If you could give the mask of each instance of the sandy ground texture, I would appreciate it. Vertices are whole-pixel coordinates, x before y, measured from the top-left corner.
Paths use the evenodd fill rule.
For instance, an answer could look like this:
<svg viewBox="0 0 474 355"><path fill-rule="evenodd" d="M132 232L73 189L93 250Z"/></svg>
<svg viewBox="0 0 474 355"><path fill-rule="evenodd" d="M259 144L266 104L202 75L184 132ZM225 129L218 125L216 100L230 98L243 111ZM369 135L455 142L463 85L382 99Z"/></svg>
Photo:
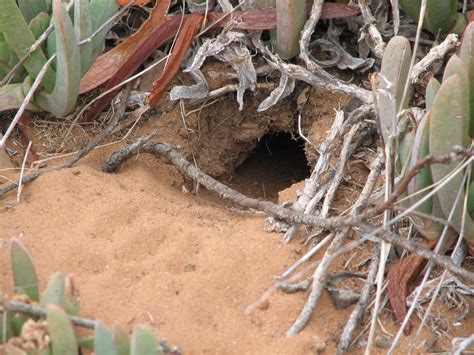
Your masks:
<svg viewBox="0 0 474 355"><path fill-rule="evenodd" d="M288 338L283 335L299 314L307 298L305 292L289 295L276 291L247 317L244 310L259 299L274 283L274 276L282 273L308 250L297 240L284 246L281 234L263 232L264 215L253 211L244 211L223 201L213 194L201 189L198 195L186 192L189 186L171 165L149 156L140 156L126 163L118 174L105 174L101 170L104 159L120 145L94 151L74 168L46 174L24 188L19 205L15 203L15 194L11 193L0 201L1 290L11 290L11 277L8 264L7 240L12 237L20 237L33 254L43 288L50 275L57 271L74 274L81 296L81 317L104 319L107 324L120 323L131 329L138 324L145 324L153 329L158 336L180 346L185 353L308 354L319 348L329 354L335 353L336 342L351 309L336 310L325 292L307 328L297 336ZM169 139L175 131L171 122L180 122L179 115L175 112L149 121L137 135L156 127L161 133L160 139ZM454 329L448 321L447 332L459 335L472 334L474 319L472 314L465 320L463 329ZM397 328L391 312L383 312L381 319L387 332L395 333ZM336 262L332 271L339 272L347 257ZM363 342L353 346L353 353L363 353ZM250 180L237 179L236 187L247 185ZM439 337L427 332L424 337L430 341ZM258 169L262 164L256 162L247 169ZM406 338L399 352L406 353ZM259 178L255 171L248 179ZM288 187L296 178L290 176ZM351 190L351 185L346 185L345 190Z"/></svg>

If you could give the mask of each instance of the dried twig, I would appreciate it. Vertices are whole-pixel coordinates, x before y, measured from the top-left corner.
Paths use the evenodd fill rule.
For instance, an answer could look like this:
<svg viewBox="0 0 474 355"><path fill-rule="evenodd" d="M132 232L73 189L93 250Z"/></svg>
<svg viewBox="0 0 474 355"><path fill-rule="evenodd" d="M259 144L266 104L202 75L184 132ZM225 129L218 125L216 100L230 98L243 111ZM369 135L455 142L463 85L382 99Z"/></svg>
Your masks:
<svg viewBox="0 0 474 355"><path fill-rule="evenodd" d="M372 51L378 58L382 58L386 44L385 44L381 35L379 31L376 26L376 20L373 15L370 8L367 4L366 0L360 0L359 5L363 19L366 27L361 30L366 32L370 39L366 42L370 47Z"/></svg>
<svg viewBox="0 0 474 355"><path fill-rule="evenodd" d="M372 104L373 96L371 92L367 90L351 84L348 84L332 76L320 68L322 74L318 75L298 65L286 63L283 61L264 46L260 39L254 36L252 39L255 48L262 53L270 65L275 69L286 75L294 80L298 80L303 81L313 86L322 88L325 90L332 92L340 92L357 98L367 104Z"/></svg>
<svg viewBox="0 0 474 355"><path fill-rule="evenodd" d="M371 291L375 283L375 278L377 273L379 261L379 248L374 248L368 274L358 302L351 314L344 328L338 346L338 352L343 353L347 351L351 345L353 334L359 321L366 311L370 298Z"/></svg>
<svg viewBox="0 0 474 355"><path fill-rule="evenodd" d="M319 158L309 179L306 180L304 190L297 200L293 207L296 211L300 212L309 213L306 209L310 201L316 194L319 188L321 182L321 178L329 165L331 157L334 154L336 138L341 134L344 126L344 115L343 111L337 111L336 116L329 133L319 149ZM298 230L298 226L294 225L289 228L284 237L286 243L290 242L293 237Z"/></svg>
<svg viewBox="0 0 474 355"><path fill-rule="evenodd" d="M346 239L347 234L343 232L338 232L315 271L312 278L311 291L307 301L299 316L291 327L286 333L286 336L294 336L303 329L306 325L315 309L318 302L327 283L329 274L328 269L334 260L334 257L343 244Z"/></svg>
<svg viewBox="0 0 474 355"><path fill-rule="evenodd" d="M32 315L38 317L44 317L48 314L46 308L39 306L28 304L15 300L7 300L3 302L3 306L5 307L6 311L17 313L23 313ZM69 315L69 319L74 325L86 328L93 329L95 328L96 321L74 316Z"/></svg>
<svg viewBox="0 0 474 355"><path fill-rule="evenodd" d="M28 145L24 154L24 158L22 164L20 174L18 185L17 195L16 202L19 203L22 189L22 181L24 174L26 164L28 156L29 153L33 142L29 141Z"/></svg>
<svg viewBox="0 0 474 355"><path fill-rule="evenodd" d="M302 31L299 43L300 49L300 58L303 60L310 72L317 74L322 77L330 75L324 71L321 67L312 60L308 49L312 34L313 34L315 27L321 16L324 0L313 0L313 4L311 10L310 16L305 25Z"/></svg>
<svg viewBox="0 0 474 355"><path fill-rule="evenodd" d="M25 185L35 180L40 176L47 172L56 171L65 168L70 168L76 164L81 159L85 156L110 135L110 134L117 125L119 120L125 115L126 103L132 87L131 83L124 89L124 94L118 108L114 114L106 128L102 131L90 142L78 152L68 161L56 167L45 170L38 170L20 179L19 183L10 184L0 189L0 196L2 196L21 185Z"/></svg>
<svg viewBox="0 0 474 355"><path fill-rule="evenodd" d="M49 67L55 58L55 54L52 57L48 59L39 72L32 85L19 108L10 124L5 133L0 141L0 149L4 147L9 136L22 116L27 107L30 103L36 90L37 90L48 71Z"/></svg>
<svg viewBox="0 0 474 355"><path fill-rule="evenodd" d="M449 34L442 43L432 48L426 56L413 66L410 78L412 83L416 83L419 79L421 74L427 70L431 65L438 61L442 60L446 54L454 50L459 43L458 35L454 34Z"/></svg>
<svg viewBox="0 0 474 355"><path fill-rule="evenodd" d="M342 333L338 347L338 352L341 353L347 351L351 343L354 330L367 308L369 300L370 292L374 284L375 279L379 264L379 257L378 259L379 248L375 248L373 251L373 256L371 265L370 265L366 283L361 293L361 296L356 307L354 309ZM369 200L382 169L384 161L384 156L381 152L371 164L371 169L363 190L359 196L358 200L359 204L354 207L353 214L359 213L359 209L366 204Z"/></svg>
<svg viewBox="0 0 474 355"><path fill-rule="evenodd" d="M317 228L324 228L330 230L335 230L343 227L360 226L369 237L375 237L386 241L428 259L470 282L474 282L474 273L454 264L450 258L437 254L430 250L421 246L412 240L406 240L395 234L365 222L373 216L369 214L360 214L340 217L320 218L295 212L291 209L282 207L268 201L248 197L234 190L214 179L197 168L183 157L172 145L151 141L153 136L148 135L129 146L123 148L110 156L106 161L103 169L107 172L115 172L122 164L136 155L139 151L165 158L189 178L198 180L201 185L227 199L244 207L251 208L265 212L289 223L305 224Z"/></svg>

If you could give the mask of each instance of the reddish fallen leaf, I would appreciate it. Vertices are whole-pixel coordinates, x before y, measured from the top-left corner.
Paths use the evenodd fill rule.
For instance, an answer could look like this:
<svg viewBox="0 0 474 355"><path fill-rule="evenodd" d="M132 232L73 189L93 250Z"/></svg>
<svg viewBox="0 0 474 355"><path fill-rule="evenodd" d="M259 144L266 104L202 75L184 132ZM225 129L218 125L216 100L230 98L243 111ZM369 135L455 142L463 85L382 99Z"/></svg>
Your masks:
<svg viewBox="0 0 474 355"><path fill-rule="evenodd" d="M165 24L167 28L162 28L165 26L159 26L159 22L164 21L164 16L168 10L170 0L166 0L154 6L153 13L158 13L158 15L154 15L154 20L147 22L141 27L139 31L132 36L127 38L128 42L134 40L140 44L137 46L132 43L127 44L124 49L120 58L113 71L113 75L105 87L106 92L132 75L143 63L151 54L154 50L173 38L179 27L179 21L169 22L168 20ZM100 98L85 115L81 118L81 122L89 122L96 118L109 103L119 90L115 90ZM158 25L154 27L156 21ZM129 51L133 48L133 52Z"/></svg>
<svg viewBox="0 0 474 355"><path fill-rule="evenodd" d="M204 19L204 16L200 14L191 14L185 18L180 32L178 36L172 52L167 64L158 80L154 84L149 100L149 106L154 107L162 96L163 96L167 88L179 71L181 64L182 64L195 36L198 32Z"/></svg>
<svg viewBox="0 0 474 355"><path fill-rule="evenodd" d="M407 313L406 299L408 295L410 286L417 279L427 262L427 260L413 253L409 255L405 258L392 264L388 272L387 277L388 284L387 289L389 300L397 320L402 323ZM455 233L450 233L447 238L442 253L450 249L456 240L457 236ZM438 241L426 241L423 246L432 250L436 247ZM407 336L411 329L409 322L403 331Z"/></svg>
<svg viewBox="0 0 474 355"><path fill-rule="evenodd" d="M170 0L164 0L157 2L149 17L137 32L127 38L121 43L96 59L92 66L82 79L80 89L81 94L91 90L101 85L111 78L121 67L145 42L149 42L151 36L156 36L159 31L156 30L164 23L167 22L166 18L170 4ZM156 40L160 44L159 40L163 40L162 36ZM173 38L175 33L170 36ZM163 44L170 40L169 38ZM144 61L148 56L142 59Z"/></svg>
<svg viewBox="0 0 474 355"><path fill-rule="evenodd" d="M150 18L138 31L116 47L97 58L90 70L88 71L81 81L80 94L85 93L101 85L111 78L118 70L128 57L134 53L141 44L140 40L148 36L160 36L155 41L157 48L174 38L176 31L174 33L170 32L181 20L181 16L170 17L162 26L162 28L157 29L163 22L162 13L155 10L158 5L163 6L170 1L163 1L155 6ZM243 12L239 11L232 13L232 16L221 13L208 13L208 22L217 22L212 28L223 28L228 25L231 20L233 22L234 28L248 30L263 30L276 28L276 14L275 10L269 9ZM353 16L359 13L359 9L357 7L334 3L324 3L321 19L328 19ZM193 15L185 15L186 18ZM145 61L146 57L142 59Z"/></svg>
<svg viewBox="0 0 474 355"><path fill-rule="evenodd" d="M208 21L214 22L225 16L225 19L217 23L213 28L222 28L228 25L229 22L233 21L233 28L247 30L265 30L274 29L277 27L276 16L276 11L273 9L265 9L261 10L255 10L243 12L241 11L236 11L231 14L233 15L228 14L212 12L208 14ZM335 3L324 3L320 19L324 20L329 19L348 17L357 15L360 12L358 7ZM311 5L309 5L308 12L310 11Z"/></svg>
<svg viewBox="0 0 474 355"><path fill-rule="evenodd" d="M152 0L134 0L133 3L133 5L141 5L149 3ZM128 4L130 0L116 0L117 4L121 6L124 6Z"/></svg>
<svg viewBox="0 0 474 355"><path fill-rule="evenodd" d="M426 259L416 254L411 254L404 258L394 263L390 268L387 275L388 284L387 289L389 300L397 320L402 323L407 313L406 299L408 295L410 285L420 274L426 264ZM410 333L411 327L409 323L408 323L403 332L407 335Z"/></svg>

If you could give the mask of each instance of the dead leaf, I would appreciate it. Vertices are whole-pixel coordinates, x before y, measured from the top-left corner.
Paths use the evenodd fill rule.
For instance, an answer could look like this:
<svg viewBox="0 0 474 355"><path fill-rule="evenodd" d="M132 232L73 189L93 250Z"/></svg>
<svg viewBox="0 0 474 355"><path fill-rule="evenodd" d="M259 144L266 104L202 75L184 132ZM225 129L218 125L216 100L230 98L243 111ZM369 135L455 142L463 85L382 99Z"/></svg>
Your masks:
<svg viewBox="0 0 474 355"><path fill-rule="evenodd" d="M407 313L406 299L408 295L410 284L416 280L426 264L426 259L416 254L411 254L404 258L394 263L390 268L387 275L388 284L387 288L389 300L397 320L402 323ZM411 328L409 322L404 330L404 334L409 334Z"/></svg>
<svg viewBox="0 0 474 355"><path fill-rule="evenodd" d="M178 72L183 61L195 36L198 32L201 26L204 16L200 14L193 14L186 16L183 23L167 65L158 80L154 84L149 100L149 106L154 107L165 92L165 91Z"/></svg>
<svg viewBox="0 0 474 355"><path fill-rule="evenodd" d="M170 40L171 34L176 32L180 22L172 23L168 22L164 23L177 28L164 28L158 24L163 23L169 6L170 0L166 0L156 5L151 16L155 19L145 23L139 31L127 39L134 38L137 44L129 42L122 53L115 52L121 54L120 63L114 65L118 66L114 70L113 76L107 83L105 90L109 90L133 74L143 63L154 50ZM96 118L110 102L116 94L117 89L104 96L98 100L82 119L81 122L89 122ZM157 25L156 28L151 26ZM141 34L138 36L134 35Z"/></svg>
<svg viewBox="0 0 474 355"><path fill-rule="evenodd" d="M133 3L133 5L143 5L148 3L152 0L134 0ZM125 6L131 1L129 0L116 0L117 4L121 6Z"/></svg>
<svg viewBox="0 0 474 355"><path fill-rule="evenodd" d="M182 16L174 16L165 21L166 16L162 16L166 8L166 15L169 5L170 0L164 0L157 3L150 17L136 33L129 37L123 42L111 50L98 57L91 68L81 80L80 93L85 93L97 87L106 82L114 75L125 61L141 44L143 40L149 36L156 36L154 41L157 45L156 49L174 38L177 31L172 32L175 28L179 28L179 24L181 20ZM236 11L231 14L218 13L212 12L208 14L207 22L217 22L209 29L223 28L229 25L229 22L233 22L233 29L259 30L276 29L276 10L268 9L243 12L241 11ZM327 19L347 17L356 15L360 12L357 7L334 3L324 3L321 19ZM185 19L194 14L184 16Z"/></svg>
<svg viewBox="0 0 474 355"><path fill-rule="evenodd" d="M158 2L153 9L149 17L136 33L128 37L116 47L98 57L89 70L81 80L80 92L81 94L91 90L111 79L113 75L119 71L127 60L136 53L138 49L150 42L155 42L156 46L151 51L167 42L174 37L176 32L172 31L174 23L168 28L161 29L160 26L171 21L166 21L166 18L170 4L170 0L163 0ZM147 55L143 60L143 61L149 56Z"/></svg>

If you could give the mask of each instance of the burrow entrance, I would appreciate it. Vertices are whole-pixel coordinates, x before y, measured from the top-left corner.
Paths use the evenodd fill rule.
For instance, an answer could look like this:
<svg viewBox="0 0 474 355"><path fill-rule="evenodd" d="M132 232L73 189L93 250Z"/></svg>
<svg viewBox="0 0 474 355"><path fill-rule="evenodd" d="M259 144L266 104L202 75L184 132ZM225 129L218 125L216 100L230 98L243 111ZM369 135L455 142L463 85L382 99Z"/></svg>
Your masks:
<svg viewBox="0 0 474 355"><path fill-rule="evenodd" d="M310 170L304 149L304 141L286 132L279 131L266 133L257 143L255 149L251 150L246 159L235 170L228 182L231 187L247 195L258 198L263 198L276 202L278 199L278 192L310 176Z"/></svg>
<svg viewBox="0 0 474 355"><path fill-rule="evenodd" d="M258 112L258 106L267 95L257 93L254 97L250 96L246 97L246 104L241 112L232 96L189 116L188 123L192 138L192 145L197 165L208 174L229 185L236 190L253 197L278 201L278 192L310 176L310 168L317 162L317 155L313 148L308 146L297 134L297 121L295 115L295 100L285 99L265 112ZM309 96L306 106L306 111L301 120L301 129L314 145L319 145L332 124L334 115L333 108L345 102L343 97L336 95L323 95L315 92ZM181 135L187 140L187 135ZM193 158L189 152L189 159Z"/></svg>

